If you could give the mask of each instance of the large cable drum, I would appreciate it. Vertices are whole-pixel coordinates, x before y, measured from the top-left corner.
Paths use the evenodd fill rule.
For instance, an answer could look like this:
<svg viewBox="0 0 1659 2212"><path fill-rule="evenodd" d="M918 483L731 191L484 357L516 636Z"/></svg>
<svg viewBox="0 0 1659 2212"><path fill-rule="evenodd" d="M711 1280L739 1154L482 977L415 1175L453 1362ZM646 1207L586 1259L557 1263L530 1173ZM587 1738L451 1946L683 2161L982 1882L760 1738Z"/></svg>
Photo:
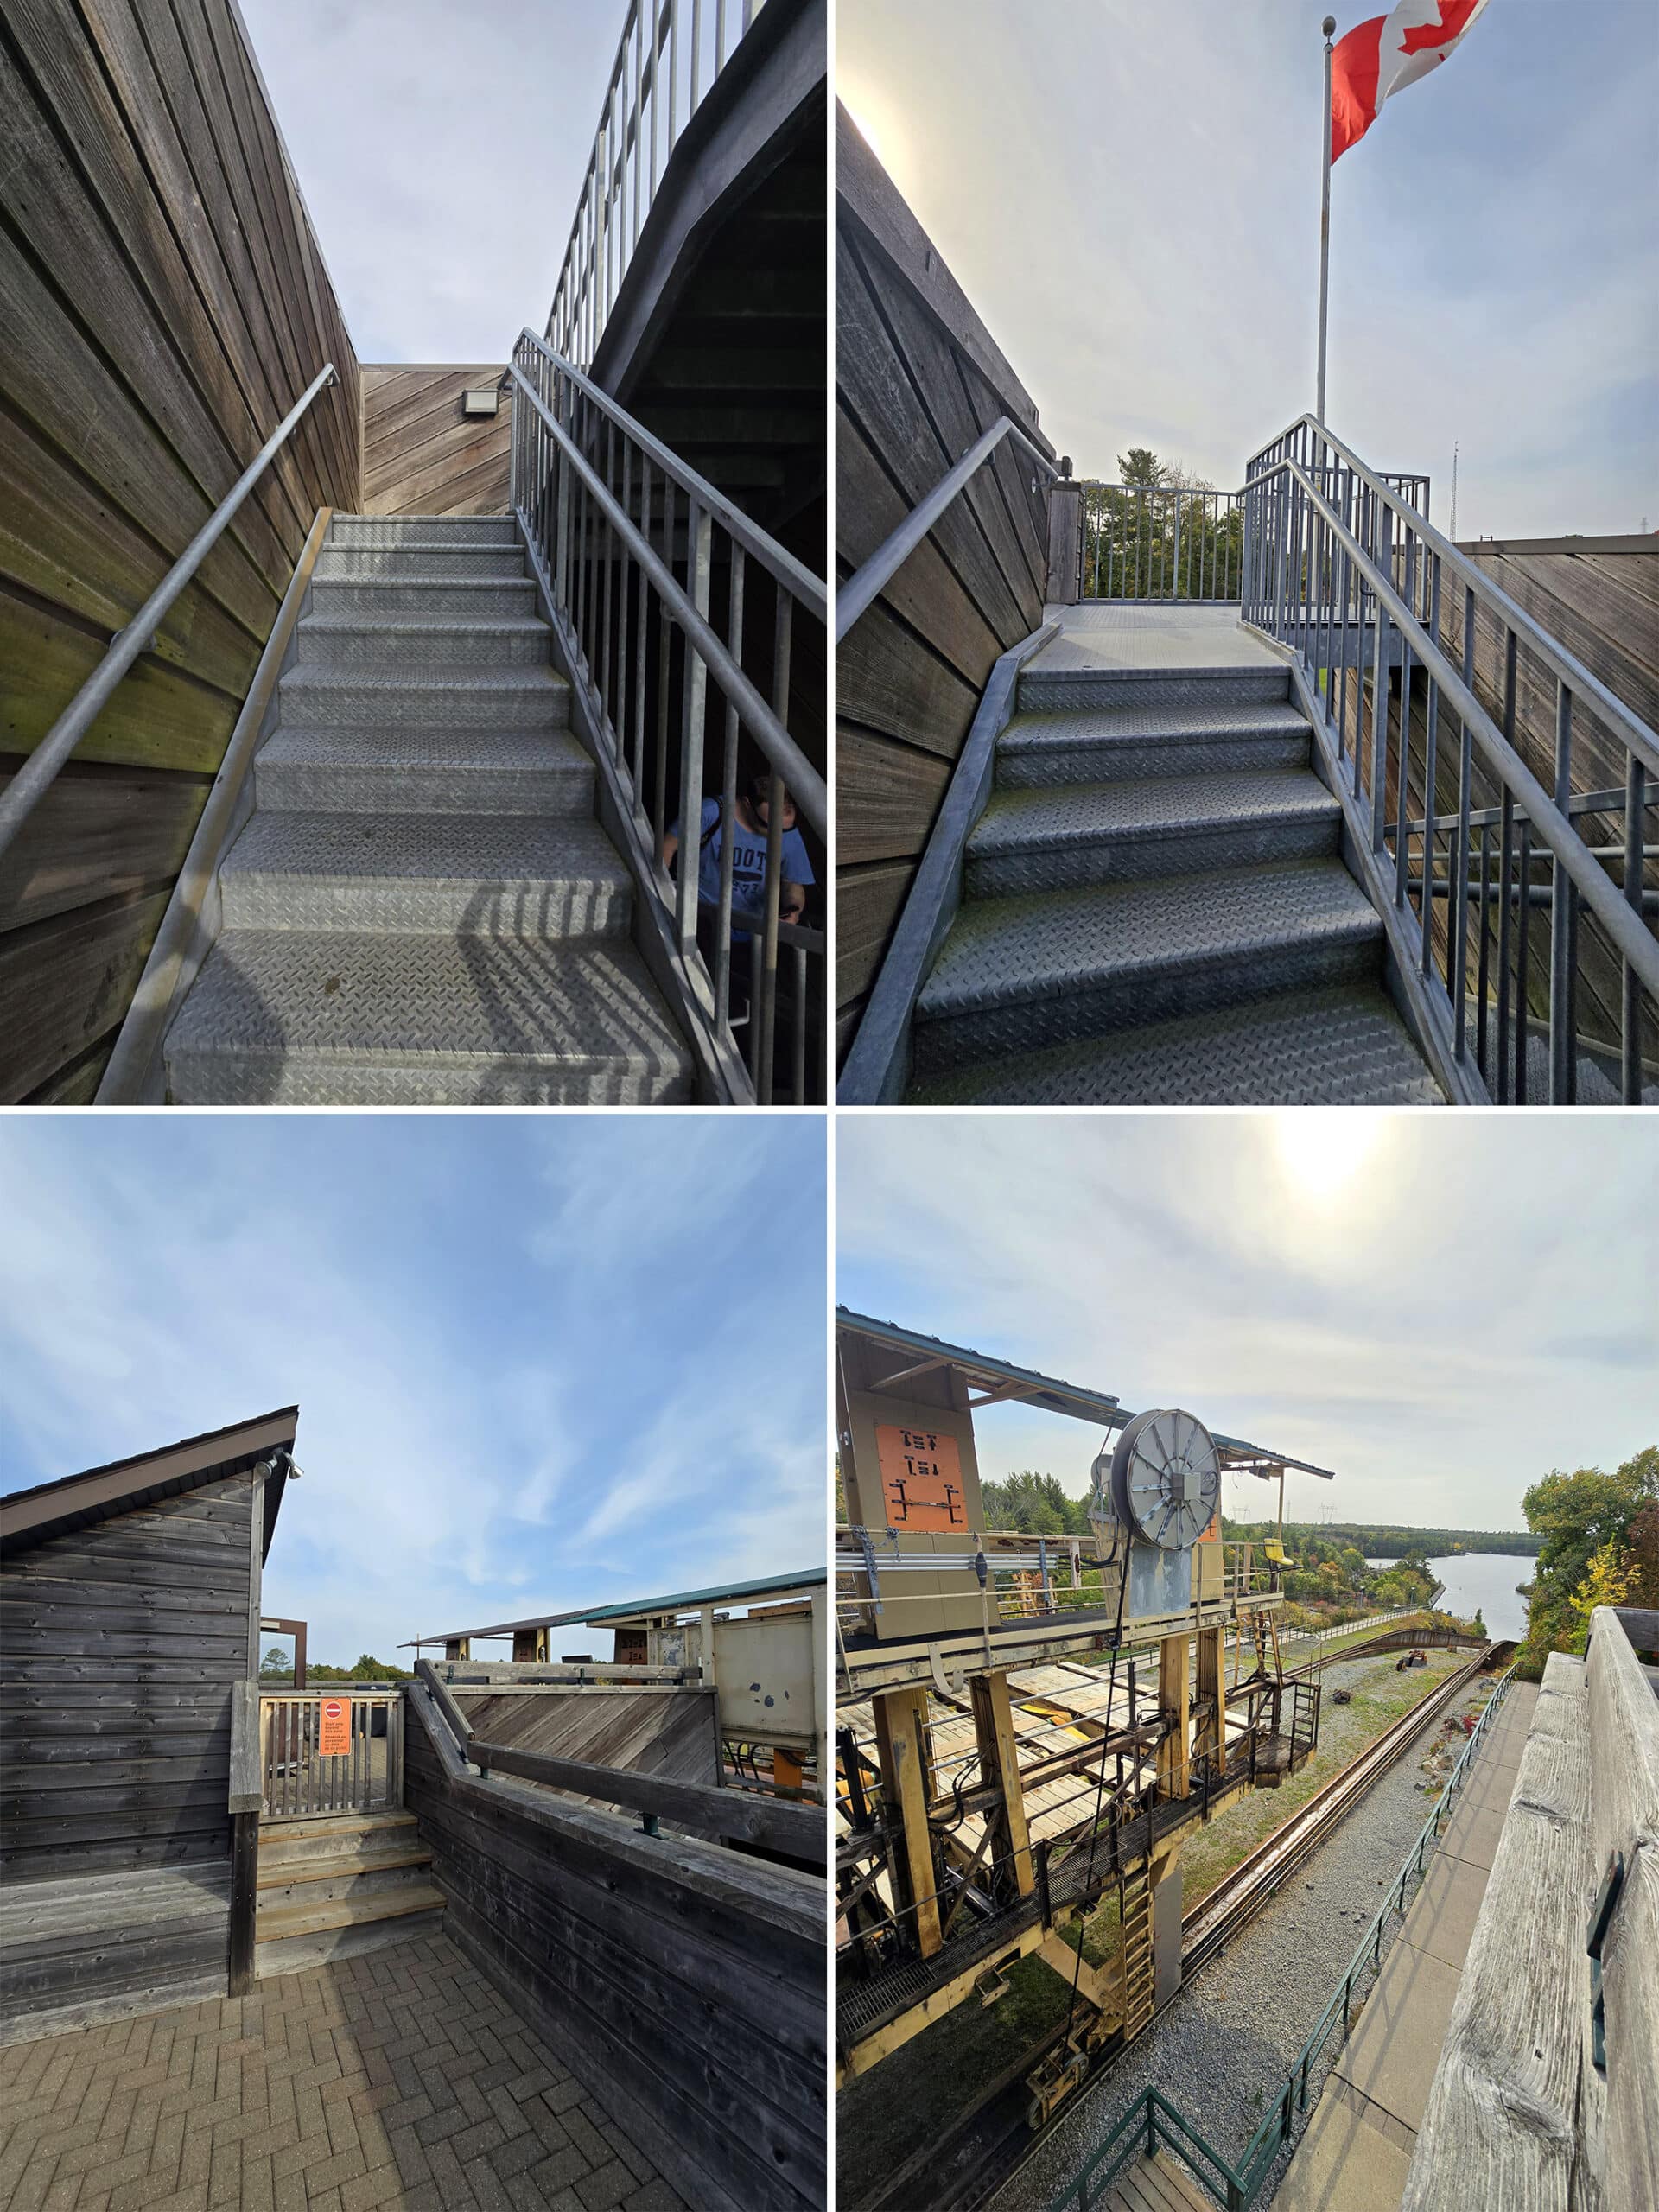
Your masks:
<svg viewBox="0 0 1659 2212"><path fill-rule="evenodd" d="M1221 1470L1215 1444L1202 1422L1185 1410L1171 1409L1141 1413L1130 1421L1115 1442L1110 1471L1109 1493L1116 1516L1141 1541L1166 1552L1185 1551L1198 1541L1216 1514L1220 1495Z"/></svg>

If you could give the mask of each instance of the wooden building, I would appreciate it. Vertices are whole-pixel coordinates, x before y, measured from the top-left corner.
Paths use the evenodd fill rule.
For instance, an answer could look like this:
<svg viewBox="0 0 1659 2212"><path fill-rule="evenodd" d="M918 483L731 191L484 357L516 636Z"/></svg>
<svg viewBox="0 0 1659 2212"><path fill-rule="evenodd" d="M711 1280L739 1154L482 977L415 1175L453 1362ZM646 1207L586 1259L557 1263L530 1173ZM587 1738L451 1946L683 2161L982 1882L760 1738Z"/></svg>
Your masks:
<svg viewBox="0 0 1659 2212"><path fill-rule="evenodd" d="M0 2036L34 2036L228 1991L234 1833L232 1756L233 1707L257 1700L262 1571L291 1469L298 1408L290 1408L0 1499L0 1709L5 1726L0 1793Z"/></svg>
<svg viewBox="0 0 1659 2212"><path fill-rule="evenodd" d="M991 669L1001 654L1039 628L1047 591L1047 481L1005 441L838 646L836 665L837 1060L850 1044ZM836 575L843 582L866 561L1004 413L1046 452L1035 403L844 110L836 116Z"/></svg>

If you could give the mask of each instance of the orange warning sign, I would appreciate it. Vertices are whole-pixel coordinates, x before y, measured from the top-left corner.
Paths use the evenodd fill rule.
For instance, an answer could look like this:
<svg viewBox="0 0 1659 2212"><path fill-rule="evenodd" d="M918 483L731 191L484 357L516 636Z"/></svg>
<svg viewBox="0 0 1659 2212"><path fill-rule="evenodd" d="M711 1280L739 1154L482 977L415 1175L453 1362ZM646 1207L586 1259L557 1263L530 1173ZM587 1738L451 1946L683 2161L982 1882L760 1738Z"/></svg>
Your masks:
<svg viewBox="0 0 1659 2212"><path fill-rule="evenodd" d="M349 1756L351 1750L351 1729L349 1700L326 1697L319 1701L318 1754L324 1757Z"/></svg>
<svg viewBox="0 0 1659 2212"><path fill-rule="evenodd" d="M899 1529L967 1532L959 1447L955 1438L925 1428L879 1424L875 1433L887 1524Z"/></svg>

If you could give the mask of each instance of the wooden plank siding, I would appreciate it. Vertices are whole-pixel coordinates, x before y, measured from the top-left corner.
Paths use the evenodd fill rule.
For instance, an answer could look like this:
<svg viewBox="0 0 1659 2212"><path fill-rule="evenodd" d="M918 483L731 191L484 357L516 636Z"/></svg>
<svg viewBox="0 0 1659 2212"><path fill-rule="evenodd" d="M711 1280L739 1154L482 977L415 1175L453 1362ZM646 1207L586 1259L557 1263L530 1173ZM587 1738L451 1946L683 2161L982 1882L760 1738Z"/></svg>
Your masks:
<svg viewBox="0 0 1659 2212"><path fill-rule="evenodd" d="M252 1514L264 1482L238 1474L8 1554L0 1567L0 1713L5 1719L0 1763L0 1869L7 1884L227 1859L231 1688L250 1674L250 1611L257 1622L259 1544Z"/></svg>
<svg viewBox="0 0 1659 2212"><path fill-rule="evenodd" d="M332 359L341 383L319 397L77 751L77 756L0 866L0 1100L89 1099L125 1008L295 563L319 506L356 507L361 490L357 360L232 0L13 0L0 23L0 90L10 156L0 196L0 308L9 335L0 359L0 781L9 781L318 370Z"/></svg>
<svg viewBox="0 0 1659 2212"><path fill-rule="evenodd" d="M837 649L836 880L838 1058L851 1039L993 664L1040 625L1046 582L1046 489L1029 465L1004 443ZM844 111L838 110L836 168L836 575L844 583L998 416L1006 413L1044 448L1035 405Z"/></svg>
<svg viewBox="0 0 1659 2212"><path fill-rule="evenodd" d="M806 2212L826 2201L823 1888L817 1878L693 1839L644 1834L639 1821L525 1783L475 1777L462 1769L423 1688L410 1692L405 1793L446 1897L445 1932L492 1977L602 2103L623 2102L632 2129L690 2205L757 2212Z"/></svg>
<svg viewBox="0 0 1659 2212"><path fill-rule="evenodd" d="M462 411L464 392L473 388L496 388L505 372L502 365L439 366L362 365L363 512L378 515L409 514L486 515L507 512L510 490L512 395L504 390L495 417L467 417Z"/></svg>

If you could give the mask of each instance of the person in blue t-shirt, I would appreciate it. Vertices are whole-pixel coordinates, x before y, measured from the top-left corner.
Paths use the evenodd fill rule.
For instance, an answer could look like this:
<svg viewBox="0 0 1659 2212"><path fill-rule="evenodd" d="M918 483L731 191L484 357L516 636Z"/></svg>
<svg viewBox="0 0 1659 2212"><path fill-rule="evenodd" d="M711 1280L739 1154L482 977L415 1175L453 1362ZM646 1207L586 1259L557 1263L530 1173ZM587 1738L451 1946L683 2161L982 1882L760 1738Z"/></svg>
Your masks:
<svg viewBox="0 0 1659 2212"><path fill-rule="evenodd" d="M732 842L731 1003L734 1023L745 1018L748 997L750 925L757 934L763 925L766 857L771 822L771 778L764 773L751 777L734 801ZM702 803L698 861L699 937L713 971L713 931L720 895L723 830L719 797L707 797ZM796 825L794 801L785 795L781 822L780 922L798 922L805 906L806 887L816 881L804 842ZM679 849L682 825L677 819L664 837L661 849L664 863L672 870Z"/></svg>

